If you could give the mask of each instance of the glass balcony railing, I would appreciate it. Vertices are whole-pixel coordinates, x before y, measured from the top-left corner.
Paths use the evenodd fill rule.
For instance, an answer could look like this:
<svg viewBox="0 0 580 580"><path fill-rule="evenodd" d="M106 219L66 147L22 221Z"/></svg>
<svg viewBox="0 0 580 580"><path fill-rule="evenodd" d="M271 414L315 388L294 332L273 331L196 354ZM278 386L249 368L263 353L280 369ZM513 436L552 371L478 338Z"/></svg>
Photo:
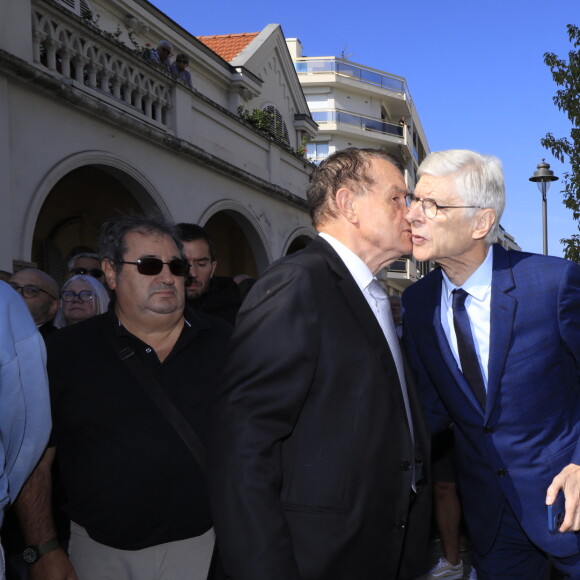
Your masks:
<svg viewBox="0 0 580 580"><path fill-rule="evenodd" d="M298 74L334 73L355 79L368 84L400 93L404 94L409 101L412 101L405 80L395 76L387 74L336 58L330 57L329 58L313 59L304 59L295 61L295 69Z"/></svg>
<svg viewBox="0 0 580 580"><path fill-rule="evenodd" d="M342 123L366 130L369 130L396 136L403 137L403 127L400 125L386 122L379 120L337 110L329 111L312 111L312 119L319 124L328 123Z"/></svg>
<svg viewBox="0 0 580 580"><path fill-rule="evenodd" d="M409 260L405 259L399 259L392 263L387 266L387 272L407 274L408 272Z"/></svg>

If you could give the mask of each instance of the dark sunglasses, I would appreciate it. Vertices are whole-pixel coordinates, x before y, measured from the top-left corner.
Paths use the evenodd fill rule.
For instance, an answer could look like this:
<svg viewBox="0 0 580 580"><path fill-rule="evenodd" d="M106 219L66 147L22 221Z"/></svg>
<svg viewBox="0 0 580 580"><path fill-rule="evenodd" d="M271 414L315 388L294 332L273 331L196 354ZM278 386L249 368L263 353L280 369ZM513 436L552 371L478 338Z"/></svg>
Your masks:
<svg viewBox="0 0 580 580"><path fill-rule="evenodd" d="M71 270L71 273L78 275L89 275L96 278L101 278L104 274L103 270L97 268L89 269L81 267L78 267Z"/></svg>
<svg viewBox="0 0 580 580"><path fill-rule="evenodd" d="M169 262L164 262L158 258L141 258L134 262L126 261L118 262L122 264L127 264L136 265L139 273L143 275L152 276L159 274L162 270L164 265L168 265L172 275L184 277L188 275L189 271L189 264L184 260L175 258Z"/></svg>

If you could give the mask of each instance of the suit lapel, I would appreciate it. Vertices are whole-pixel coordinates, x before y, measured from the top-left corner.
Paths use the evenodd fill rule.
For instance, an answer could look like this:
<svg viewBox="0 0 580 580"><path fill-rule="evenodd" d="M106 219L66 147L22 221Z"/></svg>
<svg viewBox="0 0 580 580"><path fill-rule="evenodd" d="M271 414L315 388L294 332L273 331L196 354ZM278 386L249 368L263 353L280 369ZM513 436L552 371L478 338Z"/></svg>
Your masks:
<svg viewBox="0 0 580 580"><path fill-rule="evenodd" d="M395 363L390 349L382 329L366 299L356 282L337 253L323 238L318 237L306 248L321 255L327 260L330 269L336 277L336 282L347 303L368 339L376 356L386 372L386 381L396 381L397 388L390 389L398 404L404 409L404 403Z"/></svg>
<svg viewBox="0 0 580 580"><path fill-rule="evenodd" d="M493 249L493 268L490 311L490 339L489 350L487 406L488 414L492 410L498 391L501 378L506 361L509 347L511 341L517 301L507 293L515 286L508 253L500 246L496 245Z"/></svg>
<svg viewBox="0 0 580 580"><path fill-rule="evenodd" d="M433 287L429 293L430 299L425 304L426 313L431 313L432 330L435 336L442 357L450 372L461 390L472 406L483 416L483 411L480 404L475 395L473 390L465 378L456 361L441 323L441 306L442 276L439 270L436 276L433 276Z"/></svg>

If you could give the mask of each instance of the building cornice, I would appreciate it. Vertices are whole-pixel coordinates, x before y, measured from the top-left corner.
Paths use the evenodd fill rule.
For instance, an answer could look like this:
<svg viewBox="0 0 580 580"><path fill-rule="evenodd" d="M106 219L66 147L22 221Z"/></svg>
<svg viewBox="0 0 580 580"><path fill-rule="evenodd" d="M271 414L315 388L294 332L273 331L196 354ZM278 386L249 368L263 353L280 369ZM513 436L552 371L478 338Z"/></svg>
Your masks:
<svg viewBox="0 0 580 580"><path fill-rule="evenodd" d="M307 211L307 201L286 189L271 183L228 162L183 139L177 137L168 131L131 115L121 109L117 109L66 82L0 49L0 74L22 85L31 86L48 96L73 106L79 111L92 116L116 128L120 128L134 135L186 157L196 164L209 168L261 191L269 196L291 204L300 209ZM240 122L236 116L198 92L194 91L192 95L232 118L232 122ZM257 134L256 138L265 139Z"/></svg>

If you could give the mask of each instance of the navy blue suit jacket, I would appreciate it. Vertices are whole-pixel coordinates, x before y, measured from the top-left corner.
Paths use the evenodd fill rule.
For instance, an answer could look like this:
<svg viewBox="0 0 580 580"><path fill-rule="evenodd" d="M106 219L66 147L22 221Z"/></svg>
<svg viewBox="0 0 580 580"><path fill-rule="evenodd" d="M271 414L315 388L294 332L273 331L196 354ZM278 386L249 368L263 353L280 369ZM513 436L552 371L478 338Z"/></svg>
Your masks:
<svg viewBox="0 0 580 580"><path fill-rule="evenodd" d="M532 541L542 549L556 556L571 555L579 550L580 534L552 534L548 532L545 500L546 490L553 478L569 463L580 464L580 266L563 259L505 250L500 246L494 246L491 306L487 401L485 411L481 408L456 363L440 322L442 274L439 268L407 289L403 297L405 344L432 431L437 431L450 422L454 422L459 480L465 517L475 549L483 554L489 550L497 533L503 505L507 501Z"/></svg>

